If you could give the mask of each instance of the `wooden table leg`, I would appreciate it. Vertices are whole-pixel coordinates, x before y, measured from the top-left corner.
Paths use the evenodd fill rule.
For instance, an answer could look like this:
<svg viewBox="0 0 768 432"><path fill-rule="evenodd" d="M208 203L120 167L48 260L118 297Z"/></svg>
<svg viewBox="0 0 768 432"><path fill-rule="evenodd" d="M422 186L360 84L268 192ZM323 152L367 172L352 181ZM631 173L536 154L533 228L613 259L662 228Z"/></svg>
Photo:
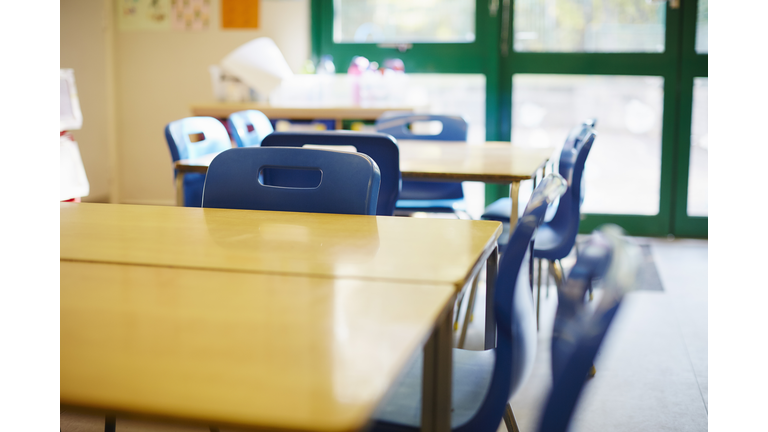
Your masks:
<svg viewBox="0 0 768 432"><path fill-rule="evenodd" d="M422 394L421 431L451 431L451 399L452 377L452 354L453 344L452 317L453 301L450 301L451 306L445 310L438 320L436 327L424 347Z"/></svg>
<svg viewBox="0 0 768 432"><path fill-rule="evenodd" d="M183 207L184 205L184 187L183 189L184 181L183 183L184 176L184 172L177 172L176 179L176 205Z"/></svg>
<svg viewBox="0 0 768 432"><path fill-rule="evenodd" d="M484 350L495 348L496 344L496 326L494 310L495 285L498 269L498 246L494 248L486 263L486 288L485 313Z"/></svg>
<svg viewBox="0 0 768 432"><path fill-rule="evenodd" d="M520 185L520 181L515 181L511 183L510 194L511 201L512 205L510 216L510 220L509 235L511 240L512 234L516 225L518 218L519 211L518 207L519 203L518 202Z"/></svg>

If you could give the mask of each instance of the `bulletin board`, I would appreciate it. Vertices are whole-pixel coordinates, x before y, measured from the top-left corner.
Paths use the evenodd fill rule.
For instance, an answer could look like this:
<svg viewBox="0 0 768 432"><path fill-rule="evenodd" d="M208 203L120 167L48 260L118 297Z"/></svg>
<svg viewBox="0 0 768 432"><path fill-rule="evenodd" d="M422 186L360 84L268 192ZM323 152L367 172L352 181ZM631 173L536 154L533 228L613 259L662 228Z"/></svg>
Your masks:
<svg viewBox="0 0 768 432"><path fill-rule="evenodd" d="M259 6L260 0L221 0L221 15L222 19L221 24L223 29L257 29L259 26Z"/></svg>

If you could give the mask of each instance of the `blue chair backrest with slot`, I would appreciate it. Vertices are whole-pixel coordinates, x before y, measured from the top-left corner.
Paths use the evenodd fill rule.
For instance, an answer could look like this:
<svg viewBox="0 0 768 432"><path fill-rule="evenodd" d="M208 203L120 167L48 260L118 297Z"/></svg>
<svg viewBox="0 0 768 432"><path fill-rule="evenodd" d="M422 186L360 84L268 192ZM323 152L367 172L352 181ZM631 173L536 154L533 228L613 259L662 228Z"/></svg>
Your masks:
<svg viewBox="0 0 768 432"><path fill-rule="evenodd" d="M219 208L327 213L375 215L380 181L379 169L372 158L363 154L288 147L247 147L229 149L215 157L208 168L203 195L203 208ZM295 187L270 181L270 173L282 171L312 171L317 173L317 184Z"/></svg>
<svg viewBox="0 0 768 432"><path fill-rule="evenodd" d="M620 227L607 225L594 232L592 237L579 255L559 298L552 338L552 357L553 385L540 418L538 432L563 432L567 431L579 398L587 381L587 377L600 347L625 294L633 289L642 257L639 247L623 239ZM585 295L593 279L602 277L603 294L595 308L585 305Z"/></svg>
<svg viewBox="0 0 768 432"><path fill-rule="evenodd" d="M588 120L571 130L557 158L552 162L557 165L558 172L568 181L569 189L550 209L547 220L537 235L534 257L555 260L564 258L574 246L581 218L580 207L583 200L583 173L586 161L596 136L593 126L596 121ZM508 223L511 207L510 198L501 198L487 207L482 218Z"/></svg>
<svg viewBox="0 0 768 432"><path fill-rule="evenodd" d="M524 213L501 256L494 297L494 310L497 327L497 347L487 351L453 350L452 430L466 432L496 431L510 397L519 389L531 370L535 359L537 336L532 296L526 280L527 276L525 261L529 259L529 249L534 233L543 220L549 203L565 191L565 181L559 175L553 174L544 179L534 192ZM420 426L419 412L421 403L421 364L413 361L374 415L373 431L417 431Z"/></svg>
<svg viewBox="0 0 768 432"><path fill-rule="evenodd" d="M208 154L220 152L232 147L230 139L225 126L217 119L210 117L188 117L169 123L165 128L165 137L174 163L179 160L197 158ZM184 205L188 207L200 207L202 200L202 191L205 178L204 174L189 173L184 176Z"/></svg>
<svg viewBox="0 0 768 432"><path fill-rule="evenodd" d="M453 141L466 141L467 137L468 125L466 121L461 117L457 116L426 114L400 114L402 115L383 116L376 120L376 128L378 132L387 133L398 139L430 140ZM413 133L409 126L418 122L434 122L436 121L442 123L442 128L440 132L436 134L419 134Z"/></svg>
<svg viewBox="0 0 768 432"><path fill-rule="evenodd" d="M274 129L269 119L261 111L255 110L246 110L230 114L228 120L233 137L238 147L246 147L259 146L265 137L274 131Z"/></svg>
<svg viewBox="0 0 768 432"><path fill-rule="evenodd" d="M467 141L468 123L460 116L437 115L425 114L392 114L390 115L382 115L376 122L376 128L378 132L390 134L397 139L426 140L453 141ZM459 200L464 198L460 182L404 181L401 192L398 207L409 207L408 200L428 201L433 200ZM413 133L409 126L417 122L435 122L441 122L442 129L438 134L430 135ZM428 208L432 207L436 208L451 204L435 202L419 204L419 206Z"/></svg>
<svg viewBox="0 0 768 432"><path fill-rule="evenodd" d="M278 146L285 147L301 147L306 145L327 146L352 146L356 151L370 156L378 165L381 175L381 183L376 214L388 216L393 215L396 202L400 193L401 177L399 157L399 150L395 141L390 135L378 133L362 133L347 131L319 131L317 132L275 132L267 136L262 142L262 147ZM302 179L294 179L298 182Z"/></svg>

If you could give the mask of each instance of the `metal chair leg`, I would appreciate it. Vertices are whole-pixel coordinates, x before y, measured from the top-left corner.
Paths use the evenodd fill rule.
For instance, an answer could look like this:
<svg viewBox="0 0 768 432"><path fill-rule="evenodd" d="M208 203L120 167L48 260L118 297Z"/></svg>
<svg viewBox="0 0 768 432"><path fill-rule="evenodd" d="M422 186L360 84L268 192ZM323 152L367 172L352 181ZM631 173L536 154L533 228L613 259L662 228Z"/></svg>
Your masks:
<svg viewBox="0 0 768 432"><path fill-rule="evenodd" d="M474 279L474 281L471 289L465 316L460 335L457 345L458 348L463 348L465 343L466 336L468 327L474 306L478 284L479 276Z"/></svg>
<svg viewBox="0 0 768 432"><path fill-rule="evenodd" d="M462 291L459 295L456 301L455 305L455 309L453 330L454 332L458 330L458 328L460 316L461 305L464 299L464 291Z"/></svg>
<svg viewBox="0 0 768 432"><path fill-rule="evenodd" d="M106 416L105 421L105 429L104 427L105 432L115 432L116 428L116 420L115 416Z"/></svg>
<svg viewBox="0 0 768 432"><path fill-rule="evenodd" d="M518 432L520 431L510 404L508 402L505 409L503 417L506 427L508 432Z"/></svg>
<svg viewBox="0 0 768 432"><path fill-rule="evenodd" d="M551 273L549 262L547 262L547 266L546 281L545 287L546 291L546 297L548 300L549 296L550 274L550 271Z"/></svg>
<svg viewBox="0 0 768 432"><path fill-rule="evenodd" d="M542 263L540 258L538 261L538 272L537 283L536 306L536 319L537 331L539 328L540 305L541 297L541 287L542 267Z"/></svg>

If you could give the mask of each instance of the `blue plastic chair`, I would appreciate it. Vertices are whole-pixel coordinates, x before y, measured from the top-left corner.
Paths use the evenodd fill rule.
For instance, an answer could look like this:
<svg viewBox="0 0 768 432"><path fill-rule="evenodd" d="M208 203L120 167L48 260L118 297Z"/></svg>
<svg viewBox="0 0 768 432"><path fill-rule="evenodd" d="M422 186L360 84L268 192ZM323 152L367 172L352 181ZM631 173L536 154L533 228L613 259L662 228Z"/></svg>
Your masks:
<svg viewBox="0 0 768 432"><path fill-rule="evenodd" d="M287 147L247 147L229 149L216 156L210 164L206 178L203 196L203 208L218 208L374 215L376 210L380 179L379 169L374 160L365 154ZM307 171L317 173L315 184L296 187L280 183L281 177L271 175L283 171Z"/></svg>
<svg viewBox="0 0 768 432"><path fill-rule="evenodd" d="M390 134L397 139L456 141L466 141L468 126L466 121L460 116L434 115L396 114L384 114L376 122L376 128L378 132ZM396 208L406 214L418 211L452 213L463 205L463 191L460 182L438 182L410 180L403 182ZM428 121L438 121L442 123L442 131L436 135L427 135L415 134L409 129L409 125L415 122L425 122Z"/></svg>
<svg viewBox="0 0 768 432"><path fill-rule="evenodd" d="M639 247L623 239L621 229L614 225L607 225L594 232L579 256L562 291L557 309L552 338L552 361L553 385L543 411L538 428L538 432L563 432L567 431L577 403L602 342L625 294L633 289L642 257ZM603 277L604 293L594 310L585 306L584 299L593 279Z"/></svg>
<svg viewBox="0 0 768 432"><path fill-rule="evenodd" d="M247 110L233 113L228 117L228 120L233 137L238 147L246 147L259 146L264 138L275 130L274 129L269 119L261 111L255 110Z"/></svg>
<svg viewBox="0 0 768 432"><path fill-rule="evenodd" d="M173 162L184 159L190 159L200 157L208 154L220 152L232 148L231 142L225 126L218 120L212 117L189 117L169 123L165 128L165 136L172 158ZM205 178L205 174L189 173L184 176L184 207L200 207L202 202L202 194ZM177 175L176 169L173 176Z"/></svg>
<svg viewBox="0 0 768 432"><path fill-rule="evenodd" d="M554 174L544 179L542 183L534 192L522 218L501 256L494 298L494 310L497 326L497 346L493 349L482 351L453 349L452 401L451 422L453 431L496 431L503 416L510 397L519 389L531 370L535 358L537 338L531 293L527 286L527 271L520 271L529 257L529 246L535 231L544 218L548 204L565 191L565 180ZM374 414L373 431L417 431L420 427L422 366L423 358L420 352L412 361Z"/></svg>
<svg viewBox="0 0 768 432"><path fill-rule="evenodd" d="M267 136L262 143L262 147L274 146L293 147L301 147L307 144L325 146L354 146L356 151L370 156L378 165L381 175L381 183L376 214L390 216L394 214L395 206L400 192L401 176L399 161L399 150L395 141L392 137L386 134L374 133L362 133L347 131L320 131L316 132L275 132Z"/></svg>
<svg viewBox="0 0 768 432"><path fill-rule="evenodd" d="M567 139L559 156L558 171L568 182L568 191L556 204L556 209L552 218L544 223L537 232L533 255L534 259L545 259L549 261L549 270L554 273L556 285L560 288L564 281L564 272L560 260L568 256L575 244L581 218L580 207L583 200L583 170L596 135L593 126L596 121L590 120L572 130ZM511 205L510 198L501 198L486 208L483 219L496 220L508 224ZM541 281L539 277L536 299L540 299ZM556 263L560 264L560 270L555 265Z"/></svg>

